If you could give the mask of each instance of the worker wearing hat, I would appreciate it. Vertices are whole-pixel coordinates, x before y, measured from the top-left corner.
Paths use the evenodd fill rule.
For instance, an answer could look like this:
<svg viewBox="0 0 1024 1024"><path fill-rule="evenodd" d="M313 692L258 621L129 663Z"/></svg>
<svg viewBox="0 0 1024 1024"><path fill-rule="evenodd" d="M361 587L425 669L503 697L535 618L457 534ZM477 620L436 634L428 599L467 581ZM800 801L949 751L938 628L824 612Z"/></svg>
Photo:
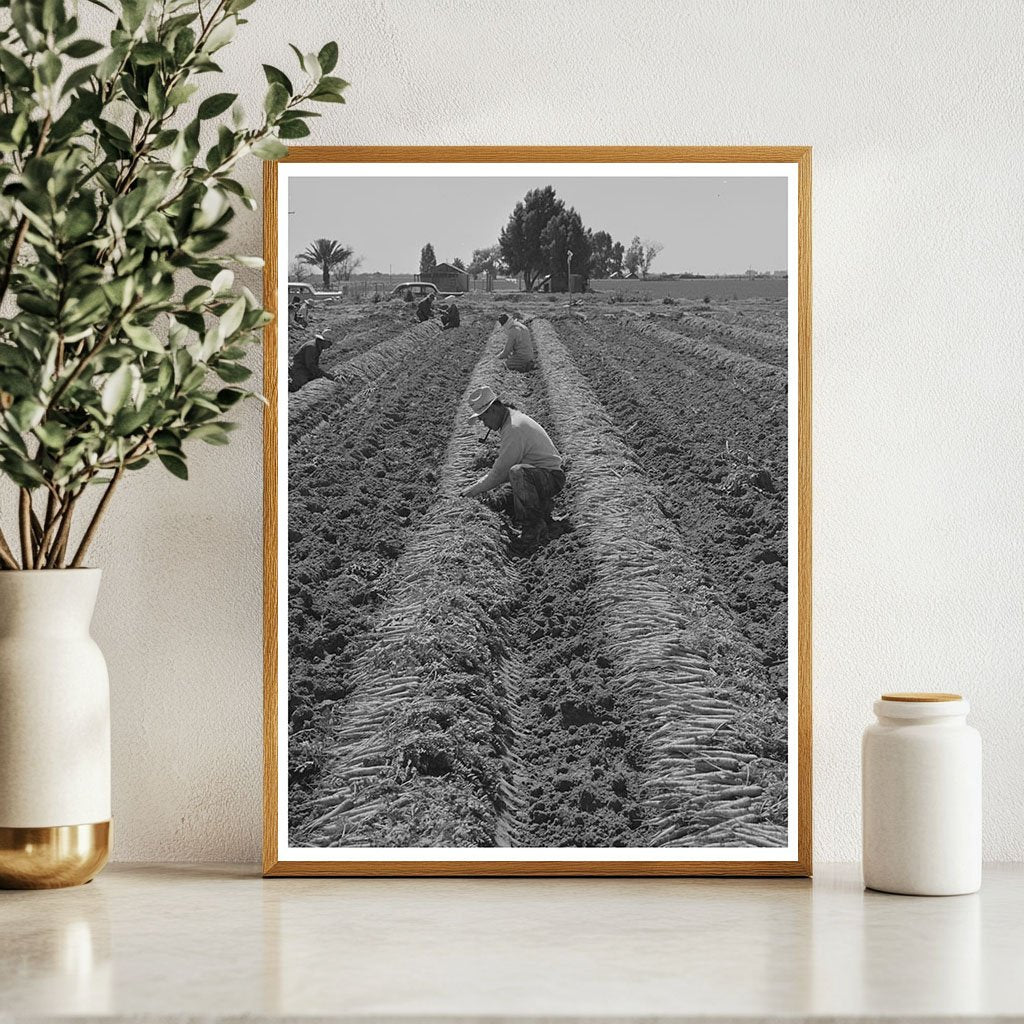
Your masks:
<svg viewBox="0 0 1024 1024"><path fill-rule="evenodd" d="M311 381L320 378L335 380L334 376L320 367L319 362L321 354L324 349L331 347L333 341L322 334L317 334L314 339L303 344L296 353L289 368L288 391L293 392L297 391Z"/></svg>
<svg viewBox="0 0 1024 1024"><path fill-rule="evenodd" d="M470 421L480 420L489 430L497 431L501 439L498 455L490 471L462 492L467 497L483 494L506 483L510 485L516 522L522 527L522 538L525 543L536 543L546 537L555 495L563 489L565 482L561 456L543 427L524 413L502 402L490 387L483 385L472 390L469 395L469 403L472 410Z"/></svg>

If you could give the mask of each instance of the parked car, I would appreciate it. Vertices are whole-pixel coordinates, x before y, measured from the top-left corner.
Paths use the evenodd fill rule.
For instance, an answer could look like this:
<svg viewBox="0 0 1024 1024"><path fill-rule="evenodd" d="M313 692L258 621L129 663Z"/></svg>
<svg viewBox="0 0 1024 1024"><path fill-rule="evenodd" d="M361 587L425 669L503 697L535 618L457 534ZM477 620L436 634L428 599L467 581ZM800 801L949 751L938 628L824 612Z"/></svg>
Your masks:
<svg viewBox="0 0 1024 1024"><path fill-rule="evenodd" d="M433 283L427 282L406 282L396 286L390 294L390 297L404 297L408 292L412 299L421 299L428 295L438 296L440 294L438 288Z"/></svg>
<svg viewBox="0 0 1024 1024"><path fill-rule="evenodd" d="M311 299L315 298L317 294L310 284L290 281L288 284L288 291L289 301L296 293L305 299Z"/></svg>

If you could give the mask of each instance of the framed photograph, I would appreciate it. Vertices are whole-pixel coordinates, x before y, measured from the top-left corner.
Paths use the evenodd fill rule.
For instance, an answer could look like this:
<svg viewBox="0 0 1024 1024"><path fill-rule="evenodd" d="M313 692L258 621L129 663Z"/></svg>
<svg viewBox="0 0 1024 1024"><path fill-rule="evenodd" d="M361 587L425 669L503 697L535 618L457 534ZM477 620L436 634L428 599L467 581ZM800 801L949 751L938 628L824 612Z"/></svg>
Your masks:
<svg viewBox="0 0 1024 1024"><path fill-rule="evenodd" d="M811 157L810 148L295 148L265 171L265 305L276 314L265 338L265 875L352 875L809 875L811 871Z"/></svg>

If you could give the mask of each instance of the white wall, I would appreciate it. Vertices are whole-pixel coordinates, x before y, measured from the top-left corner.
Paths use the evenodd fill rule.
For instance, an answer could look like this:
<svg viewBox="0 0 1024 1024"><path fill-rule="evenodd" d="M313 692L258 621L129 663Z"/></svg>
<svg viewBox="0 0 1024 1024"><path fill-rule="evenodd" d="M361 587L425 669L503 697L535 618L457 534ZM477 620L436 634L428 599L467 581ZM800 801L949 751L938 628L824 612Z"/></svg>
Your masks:
<svg viewBox="0 0 1024 1024"><path fill-rule="evenodd" d="M341 74L353 82L347 106L327 109L309 142L324 144L811 144L814 148L815 849L819 860L856 859L859 848L859 737L874 697L884 689L954 689L967 694L986 744L986 856L1024 860L1024 787L1021 492L1023 279L1021 18L1019 3L641 2L466 2L258 0L235 44L222 54L226 75L215 85L260 100L263 61L289 67L288 40L309 51L332 37L342 45ZM94 633L108 655L113 680L117 859L257 859L260 839L261 691L261 431L255 406L233 447L198 452L188 486L154 469L131 481L94 557L107 571ZM239 219L237 250L259 252L259 214Z"/></svg>

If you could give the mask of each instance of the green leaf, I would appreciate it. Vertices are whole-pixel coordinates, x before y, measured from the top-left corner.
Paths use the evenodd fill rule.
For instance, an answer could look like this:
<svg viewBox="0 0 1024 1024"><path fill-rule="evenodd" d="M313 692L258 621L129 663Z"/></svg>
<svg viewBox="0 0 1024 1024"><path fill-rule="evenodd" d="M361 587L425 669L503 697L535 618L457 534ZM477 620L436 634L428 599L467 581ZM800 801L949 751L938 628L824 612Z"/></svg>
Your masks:
<svg viewBox="0 0 1024 1024"><path fill-rule="evenodd" d="M225 268L217 273L213 279L210 287L214 294L219 294L231 288L234 280L234 275L231 270Z"/></svg>
<svg viewBox="0 0 1024 1024"><path fill-rule="evenodd" d="M324 45L321 49L318 55L318 60L321 70L324 75L328 75L333 71L337 64L339 56L339 48L336 42L331 41Z"/></svg>
<svg viewBox="0 0 1024 1024"><path fill-rule="evenodd" d="M43 29L48 33L54 32L61 24L67 20L67 15L64 7L63 0L42 0L42 17L41 21Z"/></svg>
<svg viewBox="0 0 1024 1024"><path fill-rule="evenodd" d="M32 76L30 68L19 58L5 46L0 48L0 68L11 84L17 86L23 86L31 84Z"/></svg>
<svg viewBox="0 0 1024 1024"><path fill-rule="evenodd" d="M80 59L88 57L104 49L104 45L94 40L84 38L76 40L64 49L64 54L69 57L76 59Z"/></svg>
<svg viewBox="0 0 1024 1024"><path fill-rule="evenodd" d="M6 414L16 426L20 434L31 430L41 421L46 410L43 405L31 398L24 398L14 402Z"/></svg>
<svg viewBox="0 0 1024 1024"><path fill-rule="evenodd" d="M218 376L227 383L240 383L251 376L251 371L246 367L240 364L234 363L219 363L214 369Z"/></svg>
<svg viewBox="0 0 1024 1024"><path fill-rule="evenodd" d="M132 382L132 374L129 365L123 365L110 375L103 387L101 395L101 408L109 415L116 413L126 401L131 390Z"/></svg>
<svg viewBox="0 0 1024 1024"><path fill-rule="evenodd" d="M265 138L258 141L252 148L252 154L265 160L278 160L288 155L288 148L273 138Z"/></svg>
<svg viewBox="0 0 1024 1024"><path fill-rule="evenodd" d="M161 463L175 476L183 480L188 480L188 471L184 459L172 454L160 452L158 456Z"/></svg>
<svg viewBox="0 0 1024 1024"><path fill-rule="evenodd" d="M122 20L128 32L132 34L140 27L153 0L122 0L121 4L122 10Z"/></svg>
<svg viewBox="0 0 1024 1024"><path fill-rule="evenodd" d="M285 110L290 99L290 95L287 89L282 85L278 83L272 83L269 88L264 101L264 108L267 114L271 119Z"/></svg>
<svg viewBox="0 0 1024 1024"><path fill-rule="evenodd" d="M326 76L319 81L318 91L326 89L339 93L345 90L350 84L346 81L338 77Z"/></svg>
<svg viewBox="0 0 1024 1024"><path fill-rule="evenodd" d="M158 119L162 118L166 110L167 104L167 99L161 82L157 74L153 74L150 79L147 89L147 108L152 117Z"/></svg>
<svg viewBox="0 0 1024 1024"><path fill-rule="evenodd" d="M174 39L173 46L174 62L179 66L184 65L195 48L196 38L194 31L189 28L185 28L176 35Z"/></svg>
<svg viewBox="0 0 1024 1024"><path fill-rule="evenodd" d="M181 83L170 90L167 96L167 102L170 107L176 107L186 102L197 92L199 88L198 84L192 83Z"/></svg>
<svg viewBox="0 0 1024 1024"><path fill-rule="evenodd" d="M246 301L244 297L239 297L219 319L218 330L221 340L225 340L236 332L241 325L242 319L246 311Z"/></svg>
<svg viewBox="0 0 1024 1024"><path fill-rule="evenodd" d="M209 444L220 446L228 445L230 440L227 432L221 424L217 423L206 423L189 432L188 438L202 440Z"/></svg>
<svg viewBox="0 0 1024 1024"><path fill-rule="evenodd" d="M130 51L132 60L137 65L143 66L154 65L171 59L171 54L160 44L153 42L141 42Z"/></svg>
<svg viewBox="0 0 1024 1024"><path fill-rule="evenodd" d="M112 427L112 431L116 436L123 437L133 435L148 422L153 411L153 406L149 403L141 410L123 409L115 416Z"/></svg>
<svg viewBox="0 0 1024 1024"><path fill-rule="evenodd" d="M246 397L250 393L238 389L230 388L220 389L215 397L216 402L223 411L230 408Z"/></svg>
<svg viewBox="0 0 1024 1024"><path fill-rule="evenodd" d="M48 448L55 451L62 449L70 436L70 431L58 424L51 421L45 421L37 424L33 429L35 436Z"/></svg>
<svg viewBox="0 0 1024 1024"><path fill-rule="evenodd" d="M310 135L310 130L306 124L301 121L291 121L280 125L278 129L278 136L282 139L294 139L306 137Z"/></svg>
<svg viewBox="0 0 1024 1024"><path fill-rule="evenodd" d="M200 104L198 110L198 116L201 120L205 120L216 117L229 109L232 104L237 98L237 94L231 93L218 93L203 100Z"/></svg>
<svg viewBox="0 0 1024 1024"><path fill-rule="evenodd" d="M316 102L326 103L344 104L346 101L342 96L331 91L319 89L308 98Z"/></svg>
<svg viewBox="0 0 1024 1024"><path fill-rule="evenodd" d="M287 91L289 96L294 95L294 88L289 78L281 71L275 67L264 63L263 67L267 80L269 84L281 84Z"/></svg>
<svg viewBox="0 0 1024 1024"><path fill-rule="evenodd" d="M61 62L59 56L55 53L51 51L45 54L37 65L37 71L41 80L44 85L51 86L57 82L60 76L62 68Z"/></svg>
<svg viewBox="0 0 1024 1024"><path fill-rule="evenodd" d="M65 96L74 91L89 83L97 71L97 65L91 64L78 69L71 74L65 81L61 91L61 95Z"/></svg>
<svg viewBox="0 0 1024 1024"><path fill-rule="evenodd" d="M207 37L203 47L203 52L211 54L231 42L235 35L237 27L237 21L232 15L217 24Z"/></svg>
<svg viewBox="0 0 1024 1024"><path fill-rule="evenodd" d="M167 350L159 338L147 327L137 324L124 324L122 328L138 349L148 352L162 354Z"/></svg>

